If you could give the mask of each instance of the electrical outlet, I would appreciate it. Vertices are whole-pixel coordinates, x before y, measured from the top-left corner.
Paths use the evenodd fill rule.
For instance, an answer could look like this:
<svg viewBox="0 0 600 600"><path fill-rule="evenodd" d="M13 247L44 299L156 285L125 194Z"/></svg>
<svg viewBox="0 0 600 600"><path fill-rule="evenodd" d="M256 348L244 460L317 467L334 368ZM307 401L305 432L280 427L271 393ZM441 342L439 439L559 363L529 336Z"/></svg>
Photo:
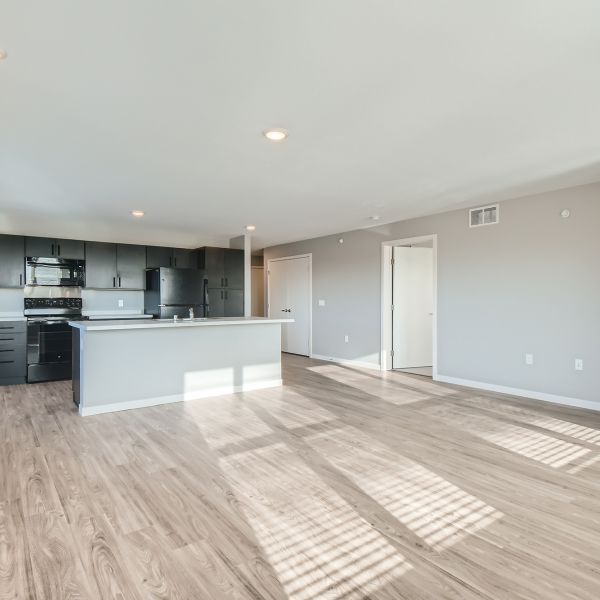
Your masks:
<svg viewBox="0 0 600 600"><path fill-rule="evenodd" d="M326 305L326 303L324 299L319 299L318 302L318 306L322 306L321 307Z"/></svg>
<svg viewBox="0 0 600 600"><path fill-rule="evenodd" d="M348 343L349 341L349 336L347 335L346 334L344 339L345 343Z"/></svg>
<svg viewBox="0 0 600 600"><path fill-rule="evenodd" d="M124 300L122 299L118 299L118 306L119 308L123 308L124 306Z"/></svg>
<svg viewBox="0 0 600 600"><path fill-rule="evenodd" d="M575 359L575 370L579 371L583 371L583 360L581 359Z"/></svg>
<svg viewBox="0 0 600 600"><path fill-rule="evenodd" d="M534 361L533 356L533 354L527 353L525 355L525 364L528 365L533 365Z"/></svg>

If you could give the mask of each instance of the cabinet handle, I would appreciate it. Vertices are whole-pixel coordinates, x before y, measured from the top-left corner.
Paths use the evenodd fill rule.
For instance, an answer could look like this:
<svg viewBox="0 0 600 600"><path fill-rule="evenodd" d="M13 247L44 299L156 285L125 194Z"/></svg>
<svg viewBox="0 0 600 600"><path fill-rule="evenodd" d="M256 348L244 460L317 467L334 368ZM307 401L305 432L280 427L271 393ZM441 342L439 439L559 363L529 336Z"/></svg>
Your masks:
<svg viewBox="0 0 600 600"><path fill-rule="evenodd" d="M57 253L59 257L61 254L60 245L59 243L57 247L58 248Z"/></svg>
<svg viewBox="0 0 600 600"><path fill-rule="evenodd" d="M169 257L169 265L171 268L172 264L172 260L173 261L172 257Z"/></svg>
<svg viewBox="0 0 600 600"><path fill-rule="evenodd" d="M118 286L120 289L121 285L121 276L119 276L118 279Z"/></svg>
<svg viewBox="0 0 600 600"><path fill-rule="evenodd" d="M22 286L23 284L23 275L21 274L19 274L19 285Z"/></svg>
<svg viewBox="0 0 600 600"><path fill-rule="evenodd" d="M51 253L53 257L55 253L55 244L53 244L55 243L51 244Z"/></svg>
<svg viewBox="0 0 600 600"><path fill-rule="evenodd" d="M116 277L113 277L113 288L116 287Z"/></svg>
<svg viewBox="0 0 600 600"><path fill-rule="evenodd" d="M223 290L220 291L220 296L223 301L224 296L223 295Z"/></svg>
<svg viewBox="0 0 600 600"><path fill-rule="evenodd" d="M174 262L174 266L177 267L177 260L176 256L173 260Z"/></svg>

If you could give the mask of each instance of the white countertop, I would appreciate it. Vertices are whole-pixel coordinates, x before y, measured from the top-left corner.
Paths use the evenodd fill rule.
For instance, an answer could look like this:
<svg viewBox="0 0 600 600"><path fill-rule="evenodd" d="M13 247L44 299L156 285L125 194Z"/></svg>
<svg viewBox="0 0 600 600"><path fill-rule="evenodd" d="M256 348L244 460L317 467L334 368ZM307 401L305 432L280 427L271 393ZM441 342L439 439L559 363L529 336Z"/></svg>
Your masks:
<svg viewBox="0 0 600 600"><path fill-rule="evenodd" d="M7 315L0 316L0 322L13 321L26 321L26 318L21 314L22 315L12 316L5 316Z"/></svg>
<svg viewBox="0 0 600 600"><path fill-rule="evenodd" d="M83 316L87 316L88 320L121 320L126 319L130 320L132 319L136 320L145 319L152 319L154 315L142 314L138 313L134 314L127 314L129 313L122 314L118 313L108 314L85 314L85 311Z"/></svg>
<svg viewBox="0 0 600 600"><path fill-rule="evenodd" d="M218 326L286 323L293 322L293 319L274 319L262 317L231 317L229 318L215 318L187 320L181 319L175 322L173 319L143 319L89 321L69 321L69 325L79 329L83 332L88 331L132 329L157 328L171 328L194 327Z"/></svg>

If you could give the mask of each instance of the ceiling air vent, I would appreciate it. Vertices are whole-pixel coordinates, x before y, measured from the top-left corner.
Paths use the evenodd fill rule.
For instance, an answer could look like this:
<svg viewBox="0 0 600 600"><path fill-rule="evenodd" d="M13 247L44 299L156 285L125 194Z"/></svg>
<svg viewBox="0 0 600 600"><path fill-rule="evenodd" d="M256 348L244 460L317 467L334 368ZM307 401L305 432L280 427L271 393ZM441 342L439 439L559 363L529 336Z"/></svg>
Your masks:
<svg viewBox="0 0 600 600"><path fill-rule="evenodd" d="M475 227L497 224L499 221L499 204L470 209L469 214L469 227Z"/></svg>

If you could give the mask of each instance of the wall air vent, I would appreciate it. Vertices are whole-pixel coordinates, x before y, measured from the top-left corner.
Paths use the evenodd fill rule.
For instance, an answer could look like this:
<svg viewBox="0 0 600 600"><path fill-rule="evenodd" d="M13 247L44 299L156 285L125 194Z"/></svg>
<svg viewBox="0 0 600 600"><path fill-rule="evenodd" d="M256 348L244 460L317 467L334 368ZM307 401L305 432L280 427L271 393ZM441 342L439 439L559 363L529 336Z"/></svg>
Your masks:
<svg viewBox="0 0 600 600"><path fill-rule="evenodd" d="M470 209L469 214L469 227L475 227L497 224L499 221L499 204Z"/></svg>

